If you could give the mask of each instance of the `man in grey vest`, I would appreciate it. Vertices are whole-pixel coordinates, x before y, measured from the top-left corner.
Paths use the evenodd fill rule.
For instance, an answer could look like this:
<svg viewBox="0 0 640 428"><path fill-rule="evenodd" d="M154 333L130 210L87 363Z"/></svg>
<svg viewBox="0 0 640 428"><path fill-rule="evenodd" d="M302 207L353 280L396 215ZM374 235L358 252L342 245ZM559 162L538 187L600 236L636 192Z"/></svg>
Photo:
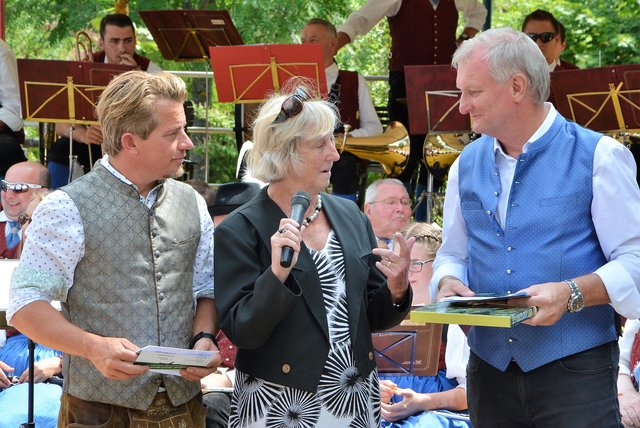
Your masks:
<svg viewBox="0 0 640 428"><path fill-rule="evenodd" d="M182 160L193 145L184 130L186 122L182 104L186 96L185 82L167 73L151 74L140 71L132 71L115 77L102 94L97 109L103 132L106 155L90 173L50 195L35 211L20 264L12 280L7 317L14 326L37 342L63 352L64 391L58 426L74 424L109 427L148 426L203 427L206 410L201 403L199 380L214 370L221 361L218 353L205 368L189 367L180 371L180 377L149 372L147 367L133 364L139 348L150 345L218 351L214 341L217 325L213 294L213 226L204 199L189 186L171 179L182 174ZM62 304L62 316L48 303L58 299Z"/></svg>
<svg viewBox="0 0 640 428"><path fill-rule="evenodd" d="M431 286L438 298L450 295L472 295L479 292L527 291L529 298L511 300L510 304L539 307L536 316L511 328L472 327L467 337L471 350L467 370L469 411L474 428L491 427L621 427L616 386L619 352L616 342L616 311L630 319L640 316L640 192L634 178L636 166L628 149L613 139L566 120L547 100L549 93L549 68L541 51L526 34L505 28L489 30L463 43L453 56L452 64L458 70L456 83L461 92L460 111L471 115L473 130L484 135L466 147L450 170L444 209L443 244L437 254Z"/></svg>

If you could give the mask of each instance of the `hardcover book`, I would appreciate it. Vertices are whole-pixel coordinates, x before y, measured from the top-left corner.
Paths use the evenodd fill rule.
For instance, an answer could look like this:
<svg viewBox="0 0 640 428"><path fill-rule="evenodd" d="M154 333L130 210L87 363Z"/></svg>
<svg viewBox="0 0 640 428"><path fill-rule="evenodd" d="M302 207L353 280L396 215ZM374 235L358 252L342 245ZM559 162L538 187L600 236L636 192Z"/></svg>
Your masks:
<svg viewBox="0 0 640 428"><path fill-rule="evenodd" d="M537 312L537 307L515 307L493 303L471 304L466 304L443 302L436 302L424 306L410 312L410 321L425 323L454 324L475 326L498 327L509 328L525 320L534 316Z"/></svg>

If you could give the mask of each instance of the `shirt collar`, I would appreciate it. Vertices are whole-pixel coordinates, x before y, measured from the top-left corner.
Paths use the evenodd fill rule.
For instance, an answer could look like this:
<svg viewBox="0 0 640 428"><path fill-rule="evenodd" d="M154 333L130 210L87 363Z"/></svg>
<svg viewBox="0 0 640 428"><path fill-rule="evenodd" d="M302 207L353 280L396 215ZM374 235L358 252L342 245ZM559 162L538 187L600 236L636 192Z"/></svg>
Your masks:
<svg viewBox="0 0 640 428"><path fill-rule="evenodd" d="M551 72L553 72L554 71L556 67L560 65L560 61L558 57L556 60L555 60L550 64L548 64L549 70Z"/></svg>
<svg viewBox="0 0 640 428"><path fill-rule="evenodd" d="M334 61L331 65L325 68L325 73L327 82L336 80L339 73L339 69L337 63Z"/></svg>
<svg viewBox="0 0 640 428"><path fill-rule="evenodd" d="M121 173L112 166L109 161L109 156L105 154L100 161L103 166L113 175L118 179L127 185L135 189L139 194L140 202L150 207L154 204L157 198L159 192L162 188L165 180L160 180L153 189L149 192L147 196L145 197L140 194L138 189L136 185L134 184Z"/></svg>
<svg viewBox="0 0 640 428"><path fill-rule="evenodd" d="M524 145L521 153L526 153L530 145L543 136L550 128L555 120L558 113L554 106L550 102L545 102L545 107L548 107L548 112L543 122L540 126L532 135ZM496 138L494 138L494 154L500 154L505 157L509 157L504 152L501 146Z"/></svg>

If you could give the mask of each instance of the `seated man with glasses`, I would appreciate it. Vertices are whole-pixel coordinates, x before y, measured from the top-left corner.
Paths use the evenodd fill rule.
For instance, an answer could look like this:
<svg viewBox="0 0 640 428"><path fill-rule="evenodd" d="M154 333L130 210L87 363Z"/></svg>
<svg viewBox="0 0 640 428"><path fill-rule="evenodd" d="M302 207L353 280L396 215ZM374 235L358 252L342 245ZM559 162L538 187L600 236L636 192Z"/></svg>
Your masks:
<svg viewBox="0 0 640 428"><path fill-rule="evenodd" d="M560 55L566 49L565 27L549 12L544 10L538 9L531 13L525 17L522 26L522 31L528 35L539 47L548 63L550 72L577 69L575 65L560 59Z"/></svg>
<svg viewBox="0 0 640 428"><path fill-rule="evenodd" d="M1 202L3 210L0 214L0 258L17 258L19 245L22 239L20 219L25 213L30 199L35 189L49 188L49 174L47 168L36 162L19 162L8 169L4 180L0 181L1 187Z"/></svg>
<svg viewBox="0 0 640 428"><path fill-rule="evenodd" d="M368 186L365 195L365 202L364 211L370 221L379 246L393 249L393 241L394 235L410 223L411 217L411 200L406 189L401 181L394 179L381 179L375 181Z"/></svg>

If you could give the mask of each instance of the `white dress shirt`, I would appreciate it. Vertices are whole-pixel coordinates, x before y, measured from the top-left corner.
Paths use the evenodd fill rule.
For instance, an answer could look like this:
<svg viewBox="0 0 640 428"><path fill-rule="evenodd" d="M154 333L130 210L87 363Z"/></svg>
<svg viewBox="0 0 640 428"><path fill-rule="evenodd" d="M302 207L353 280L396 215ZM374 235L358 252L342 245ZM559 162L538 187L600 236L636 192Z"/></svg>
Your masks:
<svg viewBox="0 0 640 428"><path fill-rule="evenodd" d="M23 250L19 267L29 269L39 276L38 288L11 290L7 321L21 308L37 300L51 301L55 300L66 301L67 292L73 285L75 268L84 255L84 235L81 217L75 204L67 193L57 190L47 196L35 209L29 229L29 234ZM193 289L194 302L201 297L213 298L213 223L208 211L204 198L195 191L200 220L201 235L194 262ZM161 185L161 183L150 191L147 197L140 196L140 202L150 208L155 204ZM135 187L129 180L111 166L106 155L100 161L112 174L125 183Z"/></svg>
<svg viewBox="0 0 640 428"><path fill-rule="evenodd" d="M366 137L374 135L378 135L383 132L383 128L374 107L370 94L368 86L364 78L358 72L358 92L359 114L359 128L350 130L348 133L354 137ZM325 68L325 72L327 81L327 85L329 88L336 82L339 71L337 64L335 62L330 66Z"/></svg>
<svg viewBox="0 0 640 428"><path fill-rule="evenodd" d="M449 380L455 378L459 387L466 388L466 372L470 351L466 336L462 329L457 325L453 324L448 326L447 335L447 342L445 350L445 356L446 376Z"/></svg>
<svg viewBox="0 0 640 428"><path fill-rule="evenodd" d="M355 37L367 34L383 17L393 17L398 13L402 4L402 0L368 0L360 9L351 13L347 19L337 30L345 33L349 36L351 41L354 41ZM480 31L484 24L487 15L487 11L483 4L477 0L455 0L455 5L459 13L461 13L464 24L464 28L470 27ZM430 2L434 9L438 8Z"/></svg>
<svg viewBox="0 0 640 428"><path fill-rule="evenodd" d="M21 115L21 108L18 73L16 57L4 40L0 39L0 120L12 130L17 131L23 127L23 121Z"/></svg>
<svg viewBox="0 0 640 428"><path fill-rule="evenodd" d="M610 137L603 136L597 144L594 155L593 170L591 215L599 241L607 263L595 271L604 283L614 309L627 318L640 318L640 193L636 180L636 165L630 152L626 147ZM430 286L433 298L437 292L437 286L442 277L450 274L468 285L467 268L467 243L468 237L465 222L461 211L459 189L459 158L449 170L443 217L443 241L433 265L434 272ZM496 217L501 226L505 224L509 197L517 160L504 153L500 145L494 140L494 149L502 187ZM545 103L549 111L543 123L523 147L523 153L550 128L558 113L550 103Z"/></svg>
<svg viewBox="0 0 640 428"><path fill-rule="evenodd" d="M618 342L620 350L619 365L619 374L624 374L631 377L633 368L630 367L630 360L633 344L636 334L640 328L640 320L630 320L630 319L625 322L623 333Z"/></svg>

